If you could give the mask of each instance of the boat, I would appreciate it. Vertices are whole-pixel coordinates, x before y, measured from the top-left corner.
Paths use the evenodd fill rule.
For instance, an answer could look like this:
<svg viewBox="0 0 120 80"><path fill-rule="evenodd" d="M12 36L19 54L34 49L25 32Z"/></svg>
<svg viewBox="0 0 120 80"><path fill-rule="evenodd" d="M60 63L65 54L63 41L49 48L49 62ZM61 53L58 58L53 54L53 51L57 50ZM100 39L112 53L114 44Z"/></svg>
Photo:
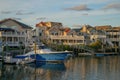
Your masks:
<svg viewBox="0 0 120 80"><path fill-rule="evenodd" d="M59 62L64 61L71 55L71 51L52 51L49 47L48 49L45 45L41 45L40 47L39 45L39 49L33 50L23 55L17 55L16 58L24 58L28 56L32 57L31 58L36 60L37 61L43 61L41 62L46 61L50 62L48 61L53 62L57 62L61 61Z"/></svg>
<svg viewBox="0 0 120 80"><path fill-rule="evenodd" d="M27 64L31 63L35 61L35 59L33 59L28 56L24 58L14 58L9 54L7 54L4 58L3 63L6 64Z"/></svg>

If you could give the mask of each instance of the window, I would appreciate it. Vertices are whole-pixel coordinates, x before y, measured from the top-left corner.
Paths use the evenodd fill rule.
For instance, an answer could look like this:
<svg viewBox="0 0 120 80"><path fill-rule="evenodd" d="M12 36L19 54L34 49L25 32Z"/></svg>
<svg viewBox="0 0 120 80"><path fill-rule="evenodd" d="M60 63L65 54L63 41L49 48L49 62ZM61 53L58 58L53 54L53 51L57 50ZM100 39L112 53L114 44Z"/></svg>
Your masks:
<svg viewBox="0 0 120 80"><path fill-rule="evenodd" d="M42 33L39 33L39 36L42 36Z"/></svg>

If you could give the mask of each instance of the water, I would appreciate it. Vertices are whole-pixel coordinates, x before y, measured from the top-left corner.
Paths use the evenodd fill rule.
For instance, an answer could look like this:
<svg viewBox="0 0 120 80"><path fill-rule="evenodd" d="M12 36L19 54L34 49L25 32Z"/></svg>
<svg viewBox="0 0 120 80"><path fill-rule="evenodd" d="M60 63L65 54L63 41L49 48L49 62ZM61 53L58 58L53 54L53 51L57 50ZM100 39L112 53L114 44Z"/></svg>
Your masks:
<svg viewBox="0 0 120 80"><path fill-rule="evenodd" d="M33 64L27 65L3 65L5 66L0 65L0 80L120 80L120 56L107 56L103 57L80 57L72 59L72 58L64 63L57 63L59 64L53 63L37 63L37 65Z"/></svg>

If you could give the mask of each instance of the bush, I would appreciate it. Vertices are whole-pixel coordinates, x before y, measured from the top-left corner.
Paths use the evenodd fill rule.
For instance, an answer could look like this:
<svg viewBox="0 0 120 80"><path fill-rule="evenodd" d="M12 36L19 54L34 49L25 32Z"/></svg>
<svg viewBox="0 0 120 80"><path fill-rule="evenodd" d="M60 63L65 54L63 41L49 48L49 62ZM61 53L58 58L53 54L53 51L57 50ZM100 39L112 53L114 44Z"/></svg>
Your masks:
<svg viewBox="0 0 120 80"><path fill-rule="evenodd" d="M90 44L89 47L90 47L96 50L100 49L102 47L101 43L102 42L98 40L95 42Z"/></svg>

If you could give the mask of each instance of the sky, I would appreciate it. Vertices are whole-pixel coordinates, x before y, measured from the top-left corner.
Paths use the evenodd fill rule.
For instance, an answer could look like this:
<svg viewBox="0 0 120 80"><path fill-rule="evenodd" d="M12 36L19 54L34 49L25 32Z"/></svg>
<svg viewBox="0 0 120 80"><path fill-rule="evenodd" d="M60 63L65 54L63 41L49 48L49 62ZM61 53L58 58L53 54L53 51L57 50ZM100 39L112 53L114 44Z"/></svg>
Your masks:
<svg viewBox="0 0 120 80"><path fill-rule="evenodd" d="M120 0L0 0L0 20L2 20L8 18L12 18L19 21L24 23L33 27L35 27L36 24L42 21L49 21L56 22L60 22L66 27L72 27L70 28L78 27L81 25L87 24L93 26L110 25L114 27L120 26Z"/></svg>

